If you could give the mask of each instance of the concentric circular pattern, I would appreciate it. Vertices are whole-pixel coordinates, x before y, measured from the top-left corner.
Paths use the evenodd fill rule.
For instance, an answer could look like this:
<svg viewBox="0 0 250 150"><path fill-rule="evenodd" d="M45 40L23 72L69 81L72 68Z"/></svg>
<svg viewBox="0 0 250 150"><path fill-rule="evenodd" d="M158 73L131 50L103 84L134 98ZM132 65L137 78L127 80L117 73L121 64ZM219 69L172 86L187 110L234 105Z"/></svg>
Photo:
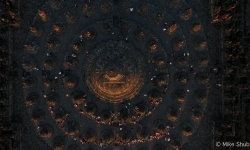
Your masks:
<svg viewBox="0 0 250 150"><path fill-rule="evenodd" d="M103 45L97 46L96 50L89 57L86 63L86 80L87 84L91 89L100 99L104 99L109 101L115 103L119 102L125 99L132 99L140 90L144 82L145 71L143 70L145 69L143 65L144 63L140 50L136 49L132 46L124 41L117 41L119 42L113 41L108 42Z"/></svg>
<svg viewBox="0 0 250 150"><path fill-rule="evenodd" d="M206 38L204 34L202 25L192 9L187 3L181 0L142 1L132 0L109 1L105 0L93 1L59 0L51 0L38 10L37 16L29 28L30 32L24 46L24 58L21 66L25 72L23 83L25 94L25 104L30 107L29 112L31 120L35 125L40 136L54 149L66 149L70 150L91 149L93 145L88 146L87 143L95 143L97 149L104 147L111 149L118 146L138 144L138 149L164 150L169 148L178 149L193 135L199 124L208 99L209 75L208 71L209 61ZM161 143L163 137L167 142Z"/></svg>

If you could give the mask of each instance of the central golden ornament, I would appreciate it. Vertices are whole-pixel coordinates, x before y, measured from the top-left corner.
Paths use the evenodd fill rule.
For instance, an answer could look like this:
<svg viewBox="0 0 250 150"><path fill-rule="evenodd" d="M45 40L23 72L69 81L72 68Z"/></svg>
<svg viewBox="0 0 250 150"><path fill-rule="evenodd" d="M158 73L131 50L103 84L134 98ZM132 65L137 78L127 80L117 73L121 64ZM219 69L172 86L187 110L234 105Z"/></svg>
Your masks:
<svg viewBox="0 0 250 150"><path fill-rule="evenodd" d="M144 82L145 77L144 74L144 60L138 49L134 48L131 44L123 41L111 41L96 47L98 48L91 54L87 63L86 72L86 82L89 87L97 97L103 100L107 100L112 103L116 103L120 102L124 100L132 99L140 90Z"/></svg>

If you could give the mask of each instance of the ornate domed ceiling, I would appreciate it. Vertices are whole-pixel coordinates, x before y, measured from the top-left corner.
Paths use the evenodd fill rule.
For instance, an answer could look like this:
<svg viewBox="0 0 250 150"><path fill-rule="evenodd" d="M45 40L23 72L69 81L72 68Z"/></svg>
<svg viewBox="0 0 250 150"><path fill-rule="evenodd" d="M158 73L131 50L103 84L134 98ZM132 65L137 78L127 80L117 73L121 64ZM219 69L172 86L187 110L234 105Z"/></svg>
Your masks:
<svg viewBox="0 0 250 150"><path fill-rule="evenodd" d="M105 147L112 147L138 145L138 149L143 147L139 143L144 143L151 149L163 149L180 147L190 138L197 128L203 116L203 112L206 106L209 78L206 68L209 64L208 50L206 44L206 38L201 22L193 10L184 0L161 0L155 1L121 0L117 1L97 0L82 1L76 0L51 0L39 9L36 17L31 25L30 32L24 45L23 69L32 75L23 81L25 100L28 109L35 120L34 124L41 136L51 148L58 149L77 147L83 149L91 147L87 143L94 143L98 149ZM173 144L161 141L172 137L179 144ZM197 99L197 89L204 89L202 96L202 103L199 97L199 91ZM195 105L200 106L194 111L188 109ZM43 112L41 116L36 115L33 110ZM40 124L46 124L46 128L40 128ZM195 70L197 75L191 73L191 70ZM188 123L188 128L182 127Z"/></svg>

